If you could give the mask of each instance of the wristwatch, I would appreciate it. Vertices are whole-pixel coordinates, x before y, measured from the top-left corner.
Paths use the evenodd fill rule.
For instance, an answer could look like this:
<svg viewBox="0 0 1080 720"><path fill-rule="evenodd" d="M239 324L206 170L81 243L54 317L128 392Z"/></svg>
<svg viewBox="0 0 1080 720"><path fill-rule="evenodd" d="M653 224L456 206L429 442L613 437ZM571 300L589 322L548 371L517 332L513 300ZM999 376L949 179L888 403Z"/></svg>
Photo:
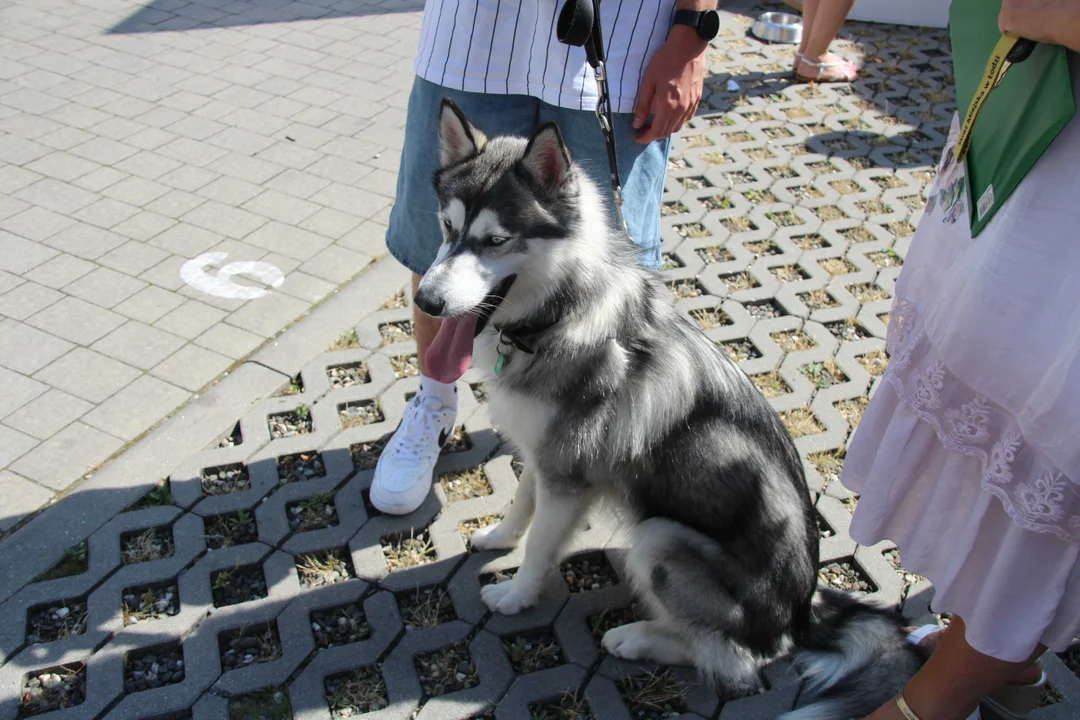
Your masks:
<svg viewBox="0 0 1080 720"><path fill-rule="evenodd" d="M718 12L714 10L698 11L686 9L679 9L674 16L674 24L688 25L695 28L700 37L706 41L710 41L717 36L720 28L720 18Z"/></svg>

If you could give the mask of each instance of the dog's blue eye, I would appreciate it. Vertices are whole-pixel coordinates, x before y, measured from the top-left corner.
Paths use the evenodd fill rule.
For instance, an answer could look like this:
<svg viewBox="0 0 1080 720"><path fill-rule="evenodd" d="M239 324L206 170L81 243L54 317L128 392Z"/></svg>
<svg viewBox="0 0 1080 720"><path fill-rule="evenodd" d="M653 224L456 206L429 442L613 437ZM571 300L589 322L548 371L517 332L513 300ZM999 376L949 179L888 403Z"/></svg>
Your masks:
<svg viewBox="0 0 1080 720"><path fill-rule="evenodd" d="M449 219L444 218L443 221L443 225L447 232L451 232L452 230L452 225Z"/></svg>
<svg viewBox="0 0 1080 720"><path fill-rule="evenodd" d="M506 242L509 238L505 236L491 236L488 238L488 242L493 245L500 245Z"/></svg>

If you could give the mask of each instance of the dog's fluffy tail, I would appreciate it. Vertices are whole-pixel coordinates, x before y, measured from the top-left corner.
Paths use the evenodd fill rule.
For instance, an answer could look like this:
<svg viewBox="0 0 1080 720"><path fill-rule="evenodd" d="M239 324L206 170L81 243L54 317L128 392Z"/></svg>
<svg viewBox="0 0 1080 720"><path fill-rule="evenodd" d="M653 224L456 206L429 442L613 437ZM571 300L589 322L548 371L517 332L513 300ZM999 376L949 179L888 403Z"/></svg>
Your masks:
<svg viewBox="0 0 1080 720"><path fill-rule="evenodd" d="M795 658L795 666L803 681L800 708L782 716L780 720L847 720L868 715L897 693L918 670L926 659L921 650L907 641L902 631L904 621L899 612L880 608L856 597L833 589L822 588L815 596L809 622L799 639L800 651Z"/></svg>

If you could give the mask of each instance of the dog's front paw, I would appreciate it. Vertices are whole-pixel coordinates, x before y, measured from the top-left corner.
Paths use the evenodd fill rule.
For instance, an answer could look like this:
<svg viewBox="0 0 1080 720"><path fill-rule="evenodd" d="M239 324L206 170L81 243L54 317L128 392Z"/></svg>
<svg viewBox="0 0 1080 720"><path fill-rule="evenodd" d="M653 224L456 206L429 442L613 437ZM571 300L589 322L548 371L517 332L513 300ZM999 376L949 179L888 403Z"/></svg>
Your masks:
<svg viewBox="0 0 1080 720"><path fill-rule="evenodd" d="M472 534L471 543L473 548L481 550L506 550L515 548L518 544L520 538L507 531L502 521L494 525L478 529Z"/></svg>
<svg viewBox="0 0 1080 720"><path fill-rule="evenodd" d="M605 632L601 640L601 647L613 656L627 660L649 660L668 665L691 665L692 661L686 649L671 636L658 631L654 622L642 621L619 626Z"/></svg>
<svg viewBox="0 0 1080 720"><path fill-rule="evenodd" d="M539 598L539 591L531 592L516 580L509 580L501 583L484 586L481 590L481 598L490 610L505 615L514 615L536 604Z"/></svg>

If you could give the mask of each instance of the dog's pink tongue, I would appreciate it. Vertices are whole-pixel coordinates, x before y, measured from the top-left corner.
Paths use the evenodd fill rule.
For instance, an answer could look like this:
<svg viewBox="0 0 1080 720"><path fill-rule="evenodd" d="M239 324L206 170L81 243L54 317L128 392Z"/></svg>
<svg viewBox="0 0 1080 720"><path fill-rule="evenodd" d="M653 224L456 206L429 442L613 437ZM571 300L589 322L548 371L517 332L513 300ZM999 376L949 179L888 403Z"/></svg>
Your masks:
<svg viewBox="0 0 1080 720"><path fill-rule="evenodd" d="M437 334L425 355L426 368L433 380L448 384L456 382L468 369L471 363L475 330L478 319L476 315L471 313L460 317L444 319Z"/></svg>

